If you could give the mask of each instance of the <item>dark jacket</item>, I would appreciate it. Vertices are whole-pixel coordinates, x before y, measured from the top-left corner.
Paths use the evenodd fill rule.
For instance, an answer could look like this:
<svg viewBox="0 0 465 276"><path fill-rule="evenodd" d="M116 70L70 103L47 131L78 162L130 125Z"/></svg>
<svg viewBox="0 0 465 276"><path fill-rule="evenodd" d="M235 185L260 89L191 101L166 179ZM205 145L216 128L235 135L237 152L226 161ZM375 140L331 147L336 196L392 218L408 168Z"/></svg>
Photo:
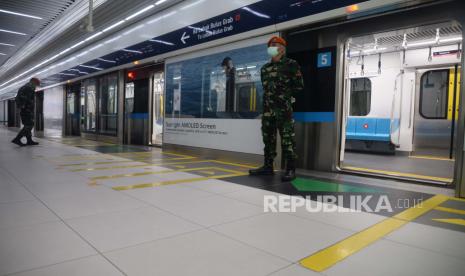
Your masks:
<svg viewBox="0 0 465 276"><path fill-rule="evenodd" d="M27 83L27 84L21 87L18 91L17 95L15 99L17 107L21 109L22 110L20 111L33 113L34 109L34 103L35 89L31 83Z"/></svg>

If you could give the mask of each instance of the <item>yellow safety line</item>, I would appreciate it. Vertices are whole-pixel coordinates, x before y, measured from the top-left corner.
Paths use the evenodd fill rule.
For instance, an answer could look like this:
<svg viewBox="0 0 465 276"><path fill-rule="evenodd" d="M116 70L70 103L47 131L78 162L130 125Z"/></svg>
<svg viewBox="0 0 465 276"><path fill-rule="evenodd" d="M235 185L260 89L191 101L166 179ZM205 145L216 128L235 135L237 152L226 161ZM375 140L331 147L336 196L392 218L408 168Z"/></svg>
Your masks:
<svg viewBox="0 0 465 276"><path fill-rule="evenodd" d="M242 172L227 169L216 167L212 167L211 166L207 167L193 168L174 170L170 170L154 171L144 172L132 173L124 174L120 174L105 176L100 176L89 178L92 180L90 181L105 180L121 178L130 177L134 177L150 175L163 174L179 172L199 171L208 170L215 170L227 172L237 174L241 174Z"/></svg>
<svg viewBox="0 0 465 276"><path fill-rule="evenodd" d="M164 181L158 182L146 183L131 185L125 186L121 186L113 187L113 189L119 191L123 190L127 190L153 187L170 185L184 183L189 183L208 180L213 179L217 179L233 177L238 176L247 175L244 173L242 174L234 174L215 176L211 176L194 178L175 180Z"/></svg>
<svg viewBox="0 0 465 276"><path fill-rule="evenodd" d="M73 172L87 171L108 170L116 169L137 168L152 167L156 166L169 165L185 164L196 163L200 163L211 162L206 160L201 160L199 161L195 161L177 162L159 163L155 163L142 165L138 165L118 166L107 167L87 168L77 169L69 170Z"/></svg>
<svg viewBox="0 0 465 276"><path fill-rule="evenodd" d="M175 165L186 164L207 163L216 163L229 165L233 166L249 168L253 168L253 167L245 165L238 164L227 162L212 160L200 160L196 161L176 162L163 163L147 164L143 165L139 165L117 166L105 167L89 168L73 169L72 172L86 171L107 170L117 169L136 168L151 167L156 166Z"/></svg>
<svg viewBox="0 0 465 276"><path fill-rule="evenodd" d="M255 168L258 166L254 166L242 164L230 162L215 160L211 160L211 162L213 162L222 164L235 166L239 167L250 168Z"/></svg>
<svg viewBox="0 0 465 276"><path fill-rule="evenodd" d="M450 197L449 199L454 201L465 202L465 198Z"/></svg>
<svg viewBox="0 0 465 276"><path fill-rule="evenodd" d="M459 225L464 226L465 226L465 220L463 219L431 219L434 221L446 223Z"/></svg>
<svg viewBox="0 0 465 276"><path fill-rule="evenodd" d="M71 164L64 164L58 166L60 167L67 167L82 166L101 165L109 164L124 163L138 162L149 161L154 161L173 160L181 160L192 159L190 158L181 157L179 158L162 158L154 159L140 158L136 158L128 160L109 161L97 162L75 163Z"/></svg>
<svg viewBox="0 0 465 276"><path fill-rule="evenodd" d="M343 167L343 168L348 170L366 172L379 174L383 174L392 176L396 176L426 180L436 181L450 183L454 180L453 179L440 177L430 176L420 175L416 174L399 172L380 170L375 169L361 168L357 167L347 166L348 167Z"/></svg>
<svg viewBox="0 0 465 276"><path fill-rule="evenodd" d="M449 199L448 197L443 195L437 195L425 201L420 206L415 206L400 213L390 218L384 220L341 241L301 260L300 264L306 268L319 272L321 272L325 270L353 254L359 251L390 233L398 229L409 222L428 212Z"/></svg>
<svg viewBox="0 0 465 276"><path fill-rule="evenodd" d="M456 159L452 159L444 157L429 156L419 155L410 155L409 158L420 159L432 160L445 161L449 161L454 162L455 160Z"/></svg>
<svg viewBox="0 0 465 276"><path fill-rule="evenodd" d="M465 215L465 210L461 210L457 209L444 207L439 206L435 208L434 209L434 210L446 212L451 213L462 215Z"/></svg>

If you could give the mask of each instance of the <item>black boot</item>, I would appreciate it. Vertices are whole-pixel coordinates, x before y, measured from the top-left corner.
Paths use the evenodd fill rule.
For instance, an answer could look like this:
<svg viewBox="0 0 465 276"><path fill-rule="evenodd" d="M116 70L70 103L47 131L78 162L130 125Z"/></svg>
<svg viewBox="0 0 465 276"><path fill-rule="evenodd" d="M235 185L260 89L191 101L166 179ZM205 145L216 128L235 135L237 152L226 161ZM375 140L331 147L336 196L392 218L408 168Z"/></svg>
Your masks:
<svg viewBox="0 0 465 276"><path fill-rule="evenodd" d="M295 171L295 162L292 160L288 161L287 162L286 167L286 171L282 174L281 179L284 182L289 182L295 179L296 178Z"/></svg>
<svg viewBox="0 0 465 276"><path fill-rule="evenodd" d="M11 141L13 143L21 147L25 146L25 144L21 142L21 139L17 137Z"/></svg>
<svg viewBox="0 0 465 276"><path fill-rule="evenodd" d="M256 169L253 169L249 170L249 175L255 176L264 175L273 175L274 173L273 164L273 160L265 159L264 165L263 166Z"/></svg>
<svg viewBox="0 0 465 276"><path fill-rule="evenodd" d="M25 145L39 145L39 143L32 140L32 137L27 137L27 144Z"/></svg>

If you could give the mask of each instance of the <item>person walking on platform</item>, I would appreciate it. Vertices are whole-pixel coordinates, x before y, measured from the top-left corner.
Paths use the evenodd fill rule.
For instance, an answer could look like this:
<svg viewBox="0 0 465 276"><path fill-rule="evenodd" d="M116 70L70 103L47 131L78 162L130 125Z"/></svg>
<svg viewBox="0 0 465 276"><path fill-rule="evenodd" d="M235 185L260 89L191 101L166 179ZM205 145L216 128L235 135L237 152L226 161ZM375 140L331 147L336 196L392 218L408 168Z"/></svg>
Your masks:
<svg viewBox="0 0 465 276"><path fill-rule="evenodd" d="M11 142L20 146L31 145L36 145L40 144L32 140L32 131L34 124L34 103L35 91L36 87L40 85L40 80L36 78L32 78L29 82L20 88L15 99L16 105L20 110L20 114L21 120L23 127L18 134ZM27 140L27 144L22 144L21 140L25 136Z"/></svg>
<svg viewBox="0 0 465 276"><path fill-rule="evenodd" d="M295 161L297 157L296 152L293 112L294 93L303 90L303 80L300 68L297 62L286 57L286 49L287 43L283 38L275 36L270 39L268 43L268 53L271 57L271 61L264 65L261 69L261 79L264 92L263 99L262 132L264 146L264 165L257 169L249 170L249 175L270 175L274 174L273 163L276 154L276 132L279 131L281 138L283 156L286 163L286 169L281 177L282 181L290 181L295 179Z"/></svg>

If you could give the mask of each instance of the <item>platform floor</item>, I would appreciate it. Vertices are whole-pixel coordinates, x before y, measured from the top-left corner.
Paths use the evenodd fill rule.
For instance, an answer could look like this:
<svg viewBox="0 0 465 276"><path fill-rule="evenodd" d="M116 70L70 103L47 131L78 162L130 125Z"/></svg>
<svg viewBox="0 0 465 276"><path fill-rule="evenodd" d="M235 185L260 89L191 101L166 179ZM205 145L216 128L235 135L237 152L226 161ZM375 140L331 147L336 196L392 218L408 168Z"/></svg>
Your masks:
<svg viewBox="0 0 465 276"><path fill-rule="evenodd" d="M38 139L40 146L20 148L10 143L14 133L0 127L0 275L30 276L69 275L255 275L291 276L320 275L465 275L465 201L453 197L451 190L392 181L316 172L299 172L299 178L294 183L281 183L277 177L249 177L246 171L255 164L234 163L229 160L207 160L177 152L164 152L156 148L117 145L74 138L60 138ZM318 196L335 195L345 199L336 212L311 212L301 207L295 212L264 212L264 196L280 196L286 199L310 196L305 203L315 207ZM392 211L368 212L349 212L352 207L349 201L351 196L369 196L375 199L385 196L394 204ZM374 209L376 204L371 201L366 205ZM331 209L332 204L321 204Z"/></svg>

